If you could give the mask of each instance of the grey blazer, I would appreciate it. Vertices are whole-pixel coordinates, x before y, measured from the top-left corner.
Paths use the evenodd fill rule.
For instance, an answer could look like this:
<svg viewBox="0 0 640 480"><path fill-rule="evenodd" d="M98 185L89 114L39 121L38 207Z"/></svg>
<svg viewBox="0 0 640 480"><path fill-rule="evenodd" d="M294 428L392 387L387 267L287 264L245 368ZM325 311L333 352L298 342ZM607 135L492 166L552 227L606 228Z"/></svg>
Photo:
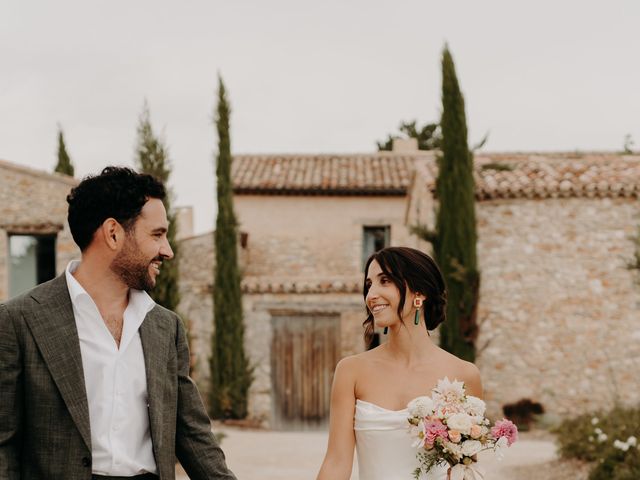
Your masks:
<svg viewBox="0 0 640 480"><path fill-rule="evenodd" d="M78 335L65 277L62 275L20 296L0 305L0 480L89 480L91 476L91 440L89 414ZM212 479L232 480L236 478L227 468L224 455L211 432L209 420L196 387L188 375L189 355L184 328L178 315L157 305L147 315L140 328L140 333L144 354L149 400L149 417L153 451L161 480L174 480L176 455L191 479L199 480Z"/></svg>

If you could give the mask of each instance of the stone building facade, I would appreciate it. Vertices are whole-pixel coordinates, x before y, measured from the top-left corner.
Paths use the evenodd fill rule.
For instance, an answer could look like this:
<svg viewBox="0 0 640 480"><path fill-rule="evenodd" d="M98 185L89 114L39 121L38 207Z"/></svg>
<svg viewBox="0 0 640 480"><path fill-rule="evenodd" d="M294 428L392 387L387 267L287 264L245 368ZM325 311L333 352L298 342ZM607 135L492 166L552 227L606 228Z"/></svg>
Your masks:
<svg viewBox="0 0 640 480"><path fill-rule="evenodd" d="M41 172L0 160L0 300L6 299L36 284L31 282L39 275L44 280L62 272L70 260L79 257L79 252L72 238L66 221L67 213L66 197L72 187L77 184L73 178L61 174Z"/></svg>
<svg viewBox="0 0 640 480"><path fill-rule="evenodd" d="M498 415L502 405L526 398L541 402L550 414L560 416L608 405L615 399L628 403L640 400L640 386L633 376L640 362L640 287L626 264L634 252L633 236L640 221L640 157L615 155L521 154L476 155L476 172L479 262L482 274L478 365L481 371L491 415ZM326 363L363 350L362 264L368 227L390 227L386 244L430 249L408 231L417 222L433 225L435 161L433 154L416 152L334 156L237 156L233 168L235 207L243 234L242 259L246 347L256 371L249 404L253 417L277 428L304 428L282 421L286 394L295 397L296 392L279 385L278 376L294 375L276 361L291 344L282 345L277 338L288 335L307 345L336 338ZM182 297L192 321L199 384L206 393L212 319L213 239L209 234L184 240L182 251L195 251L193 265L182 265ZM294 328L310 330L313 324L326 326L326 330L308 338ZM308 370L308 374L323 379L324 371ZM298 363L306 366L304 358L296 357Z"/></svg>
<svg viewBox="0 0 640 480"><path fill-rule="evenodd" d="M304 364L306 360L297 356L317 350L316 363L323 363L324 367L308 365L306 372L288 372L309 379L319 378L320 386L309 383L307 393L300 392L300 403L315 426L326 418L317 413L328 406L328 393L335 364L340 357L363 351L362 322L365 318L362 294L362 274L363 260L375 245L418 245L417 239L410 236L406 227L407 190L413 171L415 155L375 154L371 155L267 156L236 156L233 163L234 205L242 232L241 261L243 280L246 347L255 370L255 380L251 388L250 409L253 417L275 427L290 428L292 423L278 417L279 404L276 393L281 375L278 349L292 349L292 362ZM181 311L192 320L193 343L197 359L196 377L203 394L208 392L208 362L212 329L211 291L214 259L212 233L181 241L181 251L194 252L193 260L181 259ZM294 388L305 379L292 377L290 386L280 385L283 390ZM289 346L279 344L279 337L292 339ZM308 348L294 342L308 342Z"/></svg>
<svg viewBox="0 0 640 480"><path fill-rule="evenodd" d="M637 274L627 268L635 247L633 239L640 223L640 156L589 154L517 154L476 155L476 208L478 227L478 257L482 276L479 313L480 327L478 365L482 374L486 396L491 412L498 415L502 405L526 398L542 403L549 413L562 416L604 407L618 401L629 404L640 402L640 384L637 380L637 371L640 366L640 284L636 283ZM417 212L432 211L435 165L428 163L419 166L410 196L409 223L425 217Z"/></svg>

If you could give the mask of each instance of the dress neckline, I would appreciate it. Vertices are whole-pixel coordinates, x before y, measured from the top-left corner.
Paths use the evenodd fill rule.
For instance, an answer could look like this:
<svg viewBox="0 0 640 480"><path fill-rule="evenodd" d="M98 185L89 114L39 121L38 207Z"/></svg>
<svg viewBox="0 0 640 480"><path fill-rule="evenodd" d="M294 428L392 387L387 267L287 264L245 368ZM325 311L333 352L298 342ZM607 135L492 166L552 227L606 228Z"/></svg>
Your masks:
<svg viewBox="0 0 640 480"><path fill-rule="evenodd" d="M394 410L386 408L371 402L365 401L360 399L356 399L356 403L360 402L361 403L369 405L384 411L395 413L399 413L404 412L408 410L408 408L406 408L398 410Z"/></svg>

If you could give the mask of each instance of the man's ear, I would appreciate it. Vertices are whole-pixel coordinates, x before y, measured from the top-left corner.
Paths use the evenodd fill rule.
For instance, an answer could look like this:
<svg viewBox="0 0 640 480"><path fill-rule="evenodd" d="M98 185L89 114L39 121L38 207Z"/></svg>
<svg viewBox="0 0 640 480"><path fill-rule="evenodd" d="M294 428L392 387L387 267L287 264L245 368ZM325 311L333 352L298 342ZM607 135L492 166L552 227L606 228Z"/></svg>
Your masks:
<svg viewBox="0 0 640 480"><path fill-rule="evenodd" d="M103 239L106 245L112 250L118 250L122 242L125 231L118 221L112 218L107 218L103 223L100 229Z"/></svg>

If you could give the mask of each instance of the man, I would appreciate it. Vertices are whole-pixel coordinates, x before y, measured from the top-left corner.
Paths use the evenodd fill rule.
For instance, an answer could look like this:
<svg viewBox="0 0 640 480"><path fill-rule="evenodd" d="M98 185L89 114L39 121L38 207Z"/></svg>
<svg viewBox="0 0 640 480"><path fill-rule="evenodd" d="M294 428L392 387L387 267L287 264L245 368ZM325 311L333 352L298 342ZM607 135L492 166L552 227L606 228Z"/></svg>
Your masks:
<svg viewBox="0 0 640 480"><path fill-rule="evenodd" d="M224 454L217 444L196 387L188 375L189 355L184 328L178 315L155 304L145 291L153 287L163 262L174 257L166 236L168 223L162 200L166 194L163 185L152 177L125 168L106 167L100 175L84 179L68 196L68 221L73 238L82 252L82 260L69 263L64 274L0 306L0 480L174 479L176 455L191 479L236 479L226 466Z"/></svg>

